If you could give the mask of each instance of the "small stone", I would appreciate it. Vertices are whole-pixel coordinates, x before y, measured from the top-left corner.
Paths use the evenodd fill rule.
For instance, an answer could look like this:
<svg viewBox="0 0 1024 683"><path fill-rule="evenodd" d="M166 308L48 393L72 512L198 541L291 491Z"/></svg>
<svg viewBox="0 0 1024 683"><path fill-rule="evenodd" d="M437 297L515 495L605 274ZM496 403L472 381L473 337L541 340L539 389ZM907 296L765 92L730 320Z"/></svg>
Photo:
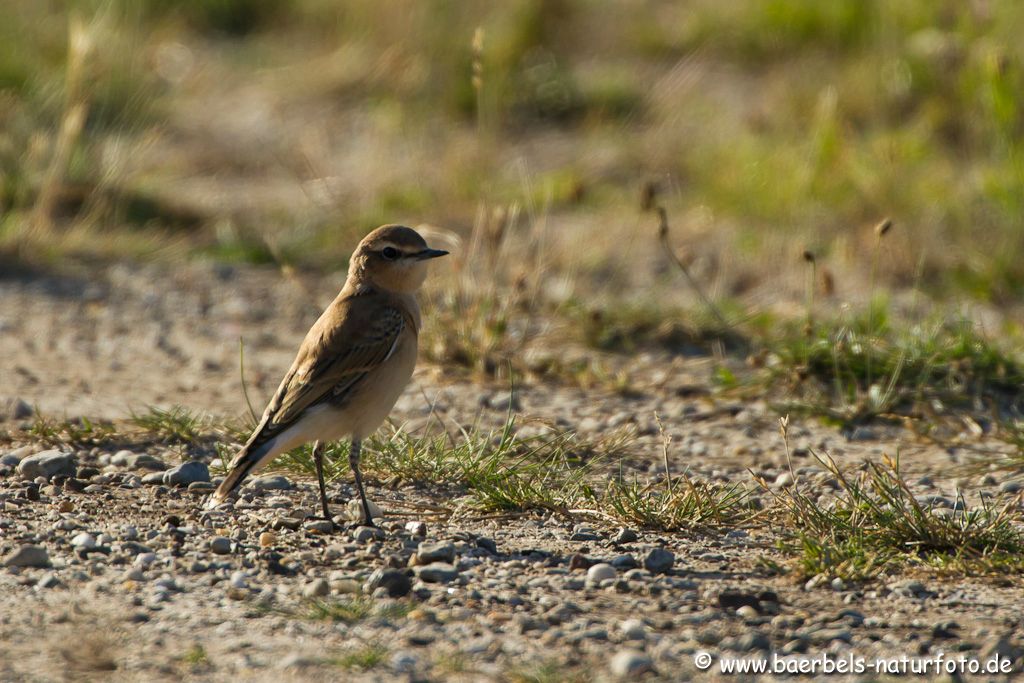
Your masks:
<svg viewBox="0 0 1024 683"><path fill-rule="evenodd" d="M639 619L627 619L620 624L619 629L623 636L627 640L645 640L647 628L643 621Z"/></svg>
<svg viewBox="0 0 1024 683"><path fill-rule="evenodd" d="M358 498L352 498L347 504L345 510L348 519L353 520L363 521L364 515L361 500ZM371 518L375 520L383 517L383 513L379 506L372 501L367 500Z"/></svg>
<svg viewBox="0 0 1024 683"><path fill-rule="evenodd" d="M746 620L756 619L760 616L758 611L755 607L748 605L743 605L736 610L737 615Z"/></svg>
<svg viewBox="0 0 1024 683"><path fill-rule="evenodd" d="M595 529L585 525L576 525L572 534L569 539L571 541L586 542L597 542L602 540L600 535L596 531Z"/></svg>
<svg viewBox="0 0 1024 683"><path fill-rule="evenodd" d="M268 532L262 532L258 539L259 546L264 548L273 546L276 541L276 535L272 532L266 531Z"/></svg>
<svg viewBox="0 0 1024 683"><path fill-rule="evenodd" d="M221 536L215 536L210 541L210 549L213 553L222 555L231 553L232 542L229 538Z"/></svg>
<svg viewBox="0 0 1024 683"><path fill-rule="evenodd" d="M249 486L256 490L267 491L290 490L294 488L294 484L285 475L269 475L267 476L257 477L250 482Z"/></svg>
<svg viewBox="0 0 1024 683"><path fill-rule="evenodd" d="M210 482L211 479L208 466L203 462L195 460L191 460L168 470L163 473L162 483L169 486L180 486L185 487L195 482Z"/></svg>
<svg viewBox="0 0 1024 683"><path fill-rule="evenodd" d="M406 532L413 536L425 537L427 533L427 526L425 522L419 521L410 521L406 523L404 528Z"/></svg>
<svg viewBox="0 0 1024 683"><path fill-rule="evenodd" d="M126 571L123 575L123 580L127 581L144 582L147 578L142 568L138 567L134 567Z"/></svg>
<svg viewBox="0 0 1024 683"><path fill-rule="evenodd" d="M319 578L310 582L303 587L303 596L309 598L323 597L329 595L330 591L330 586L327 580Z"/></svg>
<svg viewBox="0 0 1024 683"><path fill-rule="evenodd" d="M574 571L579 570L588 569L593 566L596 562L579 553L574 553L569 560L569 569Z"/></svg>
<svg viewBox="0 0 1024 683"><path fill-rule="evenodd" d="M377 569L368 578L366 584L366 592L371 594L379 588L384 588L389 597L395 598L402 597L408 594L411 589L412 585L410 578L406 572L398 569Z"/></svg>
<svg viewBox="0 0 1024 683"><path fill-rule="evenodd" d="M750 592L735 590L722 590L718 596L718 602L719 606L725 609L738 609L746 606L757 610L761 610L761 599L755 594Z"/></svg>
<svg viewBox="0 0 1024 683"><path fill-rule="evenodd" d="M435 562L441 562L452 563L455 558L455 549L453 543L449 541L442 541L433 543L421 542L417 549L416 555L417 559L420 564L429 564Z"/></svg>
<svg viewBox="0 0 1024 683"><path fill-rule="evenodd" d="M91 550L96 548L98 544L96 539L90 534L82 532L72 538L71 543L72 546L79 550Z"/></svg>
<svg viewBox="0 0 1024 683"><path fill-rule="evenodd" d="M56 449L40 452L22 459L17 468L18 473L27 479L35 479L40 476L47 480L57 475L65 475L70 477L76 475L76 457L70 453L64 453Z"/></svg>
<svg viewBox="0 0 1024 683"><path fill-rule="evenodd" d="M429 564L415 567L416 576L425 583L449 583L455 580L458 576L458 572L452 564L437 562Z"/></svg>
<svg viewBox="0 0 1024 683"><path fill-rule="evenodd" d="M47 589L56 587L62 584L59 579L53 572L46 572L36 583L36 587L42 589Z"/></svg>
<svg viewBox="0 0 1024 683"><path fill-rule="evenodd" d="M846 585L842 578L836 577L831 581L831 586L834 591L840 592L846 590Z"/></svg>
<svg viewBox="0 0 1024 683"><path fill-rule="evenodd" d="M926 588L924 584L916 580L904 580L889 584L888 588L894 593L901 596L922 599L932 596L934 594Z"/></svg>
<svg viewBox="0 0 1024 683"><path fill-rule="evenodd" d="M787 471L783 472L777 476L774 483L776 487L781 488L785 488L793 485L794 481L793 475Z"/></svg>
<svg viewBox="0 0 1024 683"><path fill-rule="evenodd" d="M620 528L612 540L614 544L624 544L636 542L638 539L637 533L631 529L627 528Z"/></svg>
<svg viewBox="0 0 1024 683"><path fill-rule="evenodd" d="M1012 494L1021 491L1024 486L1021 482L1011 481L1007 481L1000 484L999 491L1002 493Z"/></svg>
<svg viewBox="0 0 1024 683"><path fill-rule="evenodd" d="M316 520L314 521L307 522L303 525L303 529L308 533L315 534L328 534L332 532L334 528L333 522L329 520Z"/></svg>
<svg viewBox="0 0 1024 683"><path fill-rule="evenodd" d="M643 652L631 649L618 651L610 660L609 667L612 675L621 678L626 678L636 676L652 670L653 663L650 657Z"/></svg>
<svg viewBox="0 0 1024 683"><path fill-rule="evenodd" d="M5 419L16 420L21 420L26 419L32 416L34 412L32 406L19 397L13 397L3 400L0 404L0 421Z"/></svg>
<svg viewBox="0 0 1024 683"><path fill-rule="evenodd" d="M157 560L157 555L152 552L143 552L136 555L136 556L133 562L134 565L143 569L148 567Z"/></svg>
<svg viewBox="0 0 1024 683"><path fill-rule="evenodd" d="M599 563L590 567L587 572L586 583L590 586L599 586L603 581L617 578L618 574L615 568L609 564L605 563Z"/></svg>
<svg viewBox="0 0 1024 683"><path fill-rule="evenodd" d="M619 570L624 571L636 568L640 566L636 558L629 554L624 554L614 557L611 561L612 566Z"/></svg>
<svg viewBox="0 0 1024 683"><path fill-rule="evenodd" d="M293 652L286 655L277 662L276 666L281 669L305 669L311 667L319 666L323 663L321 659L312 656L306 655L297 652Z"/></svg>
<svg viewBox="0 0 1024 683"><path fill-rule="evenodd" d="M401 650L392 654L390 661L390 666L395 673L406 674L412 674L419 665L418 657L414 653L407 651Z"/></svg>
<svg viewBox="0 0 1024 683"><path fill-rule="evenodd" d="M151 455L144 453L140 454L127 450L121 450L114 454L110 459L110 464L117 467L121 467L129 469L141 469L161 471L167 470L167 465L161 460Z"/></svg>
<svg viewBox="0 0 1024 683"><path fill-rule="evenodd" d="M57 507L58 512L64 513L68 513L73 512L75 508L74 503L70 500L62 500L58 502Z"/></svg>
<svg viewBox="0 0 1024 683"><path fill-rule="evenodd" d="M355 529L352 533L353 538L357 543L364 544L368 543L374 540L385 540L385 533L378 527L360 526Z"/></svg>
<svg viewBox="0 0 1024 683"><path fill-rule="evenodd" d="M46 567L50 566L50 562L47 551L44 547L35 545L22 545L3 558L3 565L6 567Z"/></svg>
<svg viewBox="0 0 1024 683"><path fill-rule="evenodd" d="M165 472L154 472L144 475L141 479L141 483L145 485L162 485Z"/></svg>
<svg viewBox="0 0 1024 683"><path fill-rule="evenodd" d="M745 652L766 651L771 649L771 642L765 634L755 631L742 634L735 640L735 649L740 652Z"/></svg>
<svg viewBox="0 0 1024 683"><path fill-rule="evenodd" d="M663 548L654 548L646 554L643 563L644 567L653 574L667 573L672 567L676 558L673 553Z"/></svg>
<svg viewBox="0 0 1024 683"><path fill-rule="evenodd" d="M477 537L476 542L477 546L485 550L493 555L497 555L498 551L496 543L493 539L486 537Z"/></svg>

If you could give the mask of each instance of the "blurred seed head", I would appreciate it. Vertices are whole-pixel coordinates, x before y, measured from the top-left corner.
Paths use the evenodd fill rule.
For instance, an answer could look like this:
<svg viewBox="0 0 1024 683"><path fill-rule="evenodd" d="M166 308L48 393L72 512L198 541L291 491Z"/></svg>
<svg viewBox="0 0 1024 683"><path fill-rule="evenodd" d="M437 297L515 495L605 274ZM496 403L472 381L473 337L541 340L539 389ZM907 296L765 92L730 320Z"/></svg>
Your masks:
<svg viewBox="0 0 1024 683"><path fill-rule="evenodd" d="M893 225L892 220L888 218L886 218L876 225L875 230L876 235L880 238L885 236L891 229Z"/></svg>
<svg viewBox="0 0 1024 683"><path fill-rule="evenodd" d="M642 211L647 211L652 210L655 206L659 192L659 188L657 183L653 181L648 181L642 186L641 193L640 207Z"/></svg>

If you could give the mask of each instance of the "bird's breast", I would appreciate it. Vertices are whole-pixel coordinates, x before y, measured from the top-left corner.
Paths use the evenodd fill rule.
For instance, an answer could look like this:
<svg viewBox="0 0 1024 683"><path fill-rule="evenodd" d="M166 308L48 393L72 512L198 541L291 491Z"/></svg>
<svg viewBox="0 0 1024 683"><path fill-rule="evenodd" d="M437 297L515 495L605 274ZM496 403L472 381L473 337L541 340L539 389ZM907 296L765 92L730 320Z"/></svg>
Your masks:
<svg viewBox="0 0 1024 683"><path fill-rule="evenodd" d="M366 375L346 407L353 437L359 439L365 438L374 432L385 420L411 378L415 366L417 355L416 335L403 332L394 351L386 361Z"/></svg>

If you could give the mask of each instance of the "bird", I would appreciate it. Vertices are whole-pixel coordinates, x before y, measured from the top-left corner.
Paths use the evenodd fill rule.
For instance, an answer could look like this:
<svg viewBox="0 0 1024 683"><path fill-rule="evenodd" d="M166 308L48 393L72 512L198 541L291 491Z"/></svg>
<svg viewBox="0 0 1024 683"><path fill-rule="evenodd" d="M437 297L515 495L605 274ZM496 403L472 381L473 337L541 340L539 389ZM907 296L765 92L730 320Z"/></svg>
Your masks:
<svg viewBox="0 0 1024 683"><path fill-rule="evenodd" d="M399 225L383 225L364 236L352 255L344 287L306 334L295 359L249 438L230 462L227 475L207 501L207 510L216 507L241 486L245 479L282 454L311 441L323 515L331 521L323 473L324 443L350 437L349 460L360 501L363 525L374 526L359 467L362 441L374 433L387 417L414 372L421 315L416 295L427 276L428 262L449 252L430 248L424 238L412 228Z"/></svg>

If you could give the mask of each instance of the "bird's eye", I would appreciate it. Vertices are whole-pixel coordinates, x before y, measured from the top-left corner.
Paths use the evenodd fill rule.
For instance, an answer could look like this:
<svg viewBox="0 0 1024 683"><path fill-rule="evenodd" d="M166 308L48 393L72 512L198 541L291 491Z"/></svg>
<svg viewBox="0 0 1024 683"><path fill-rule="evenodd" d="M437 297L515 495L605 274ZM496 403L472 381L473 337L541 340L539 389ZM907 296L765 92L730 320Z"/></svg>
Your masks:
<svg viewBox="0 0 1024 683"><path fill-rule="evenodd" d="M388 260L394 260L398 258L399 254L398 250L392 247L385 247L381 252L383 257Z"/></svg>

